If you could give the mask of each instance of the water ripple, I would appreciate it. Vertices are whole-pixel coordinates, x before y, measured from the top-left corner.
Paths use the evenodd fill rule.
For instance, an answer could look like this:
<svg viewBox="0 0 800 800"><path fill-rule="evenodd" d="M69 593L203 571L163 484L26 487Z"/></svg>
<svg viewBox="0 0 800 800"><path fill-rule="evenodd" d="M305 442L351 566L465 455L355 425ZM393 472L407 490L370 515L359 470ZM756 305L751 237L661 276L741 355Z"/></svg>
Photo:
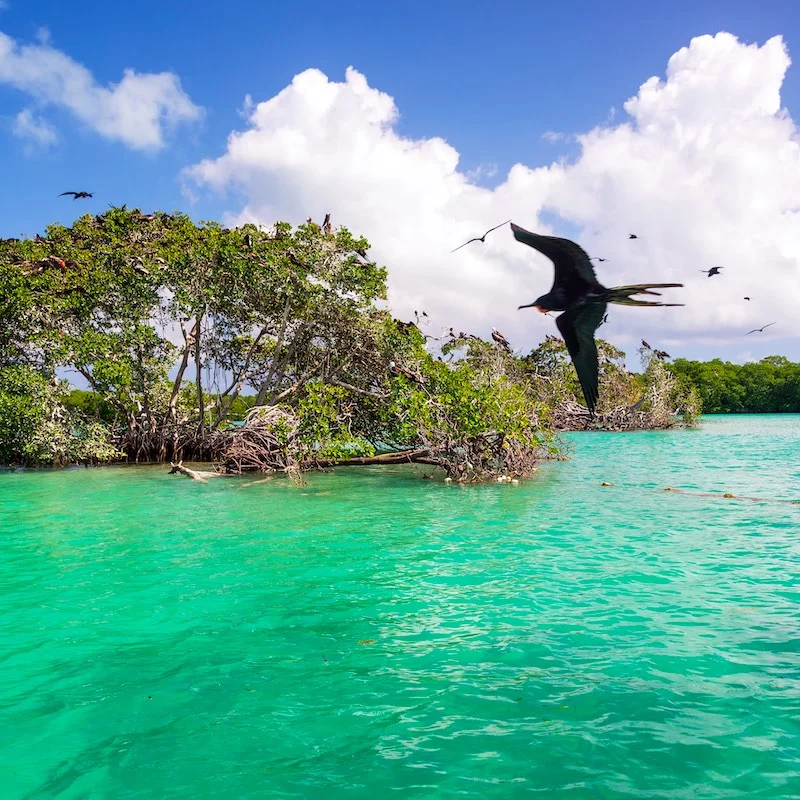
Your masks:
<svg viewBox="0 0 800 800"><path fill-rule="evenodd" d="M4 647L0 653L0 724L12 739L0 752L4 796L33 798L364 797L390 792L399 797L705 798L800 798L800 505L800 476L793 464L800 440L798 417L709 419L700 432L575 435L573 460L546 466L534 481L518 486L459 487L421 480L408 468L360 469L313 476L302 490L279 481L255 485L247 478L196 484L148 467L0 475L0 583ZM766 498L762 503L720 499L723 492ZM662 492L668 485L694 494Z"/></svg>

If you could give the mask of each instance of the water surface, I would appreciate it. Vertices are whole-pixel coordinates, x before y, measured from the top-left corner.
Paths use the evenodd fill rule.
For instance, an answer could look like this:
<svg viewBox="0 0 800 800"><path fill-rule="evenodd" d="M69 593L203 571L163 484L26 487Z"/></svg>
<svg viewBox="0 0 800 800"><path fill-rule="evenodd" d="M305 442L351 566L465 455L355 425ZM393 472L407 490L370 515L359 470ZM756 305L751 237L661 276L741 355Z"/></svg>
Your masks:
<svg viewBox="0 0 800 800"><path fill-rule="evenodd" d="M0 778L6 798L273 798L476 797L643 798L800 798L800 504L800 416L709 417L699 431L572 435L572 460L545 465L532 482L465 488L422 479L413 467L350 468L311 477L307 487L234 478L199 484L152 467L0 474L0 620L4 637L0 657ZM666 485L713 497L663 492ZM725 492L763 500L722 499Z"/></svg>

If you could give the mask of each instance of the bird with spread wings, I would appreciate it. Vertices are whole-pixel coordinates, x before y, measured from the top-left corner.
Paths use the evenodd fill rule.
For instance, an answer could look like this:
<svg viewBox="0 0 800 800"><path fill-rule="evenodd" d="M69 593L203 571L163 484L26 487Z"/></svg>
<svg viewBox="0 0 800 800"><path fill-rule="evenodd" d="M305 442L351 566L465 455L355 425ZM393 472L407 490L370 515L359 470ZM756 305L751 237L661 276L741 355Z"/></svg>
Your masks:
<svg viewBox="0 0 800 800"><path fill-rule="evenodd" d="M589 412L593 417L599 395L599 370L597 349L594 336L606 313L607 304L612 303L635 306L670 306L683 305L633 299L635 294L658 295L653 289L682 287L679 283L640 284L608 288L599 283L588 255L579 245L568 239L537 234L526 230L512 223L511 228L515 239L535 249L550 259L554 266L554 282L549 292L533 302L518 308L534 307L543 313L550 311L563 311L556 319L556 324L564 340L574 365Z"/></svg>

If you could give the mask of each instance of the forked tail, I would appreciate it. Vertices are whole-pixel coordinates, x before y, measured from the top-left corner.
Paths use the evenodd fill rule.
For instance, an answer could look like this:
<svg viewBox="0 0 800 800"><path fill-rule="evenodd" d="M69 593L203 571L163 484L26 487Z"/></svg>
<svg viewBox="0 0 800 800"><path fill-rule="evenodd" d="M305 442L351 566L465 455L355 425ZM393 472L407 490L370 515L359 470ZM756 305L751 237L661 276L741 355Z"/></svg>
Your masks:
<svg viewBox="0 0 800 800"><path fill-rule="evenodd" d="M660 292L651 291L652 289L663 288L680 288L684 284L674 283L664 283L660 284L641 284L615 287L608 289L608 302L632 306L682 306L683 304L639 300L633 299L632 295L641 294L660 296Z"/></svg>

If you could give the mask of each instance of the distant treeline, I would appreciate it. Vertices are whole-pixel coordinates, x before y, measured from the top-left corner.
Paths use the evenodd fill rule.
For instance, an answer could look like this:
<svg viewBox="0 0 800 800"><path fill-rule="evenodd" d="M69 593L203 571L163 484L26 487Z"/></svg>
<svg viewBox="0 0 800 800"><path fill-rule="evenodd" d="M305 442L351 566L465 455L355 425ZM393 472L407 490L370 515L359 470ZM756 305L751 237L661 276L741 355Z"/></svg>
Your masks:
<svg viewBox="0 0 800 800"><path fill-rule="evenodd" d="M717 359L706 362L677 359L672 365L673 371L679 376L686 378L700 394L704 413L800 413L800 364L793 362L782 356L770 356L759 361L739 365Z"/></svg>

